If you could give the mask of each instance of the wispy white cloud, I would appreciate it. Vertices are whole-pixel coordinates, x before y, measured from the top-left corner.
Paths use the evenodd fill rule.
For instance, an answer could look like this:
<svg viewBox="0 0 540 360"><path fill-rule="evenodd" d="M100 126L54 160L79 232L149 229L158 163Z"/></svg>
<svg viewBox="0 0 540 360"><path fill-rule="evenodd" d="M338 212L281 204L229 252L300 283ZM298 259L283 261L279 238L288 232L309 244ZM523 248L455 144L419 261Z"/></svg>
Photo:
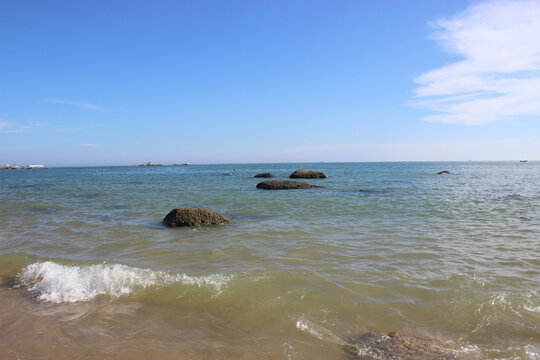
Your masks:
<svg viewBox="0 0 540 360"><path fill-rule="evenodd" d="M48 123L40 121L18 122L0 120L0 133L24 133L31 132L46 129L49 125Z"/></svg>
<svg viewBox="0 0 540 360"><path fill-rule="evenodd" d="M78 132L85 131L101 126L98 124L88 124L83 126L73 127L68 127L56 126L53 124L41 121L12 121L8 120L0 119L0 133L3 134L32 133L38 132L44 134L48 134L70 132Z"/></svg>
<svg viewBox="0 0 540 360"><path fill-rule="evenodd" d="M103 146L99 144L87 143L83 143L85 144L81 144L81 146L89 148L98 148Z"/></svg>
<svg viewBox="0 0 540 360"><path fill-rule="evenodd" d="M422 74L414 80L420 86L415 90L416 96L412 103L439 113L424 118L423 120L450 123L473 124L482 124L514 116L540 115L540 35L540 1L536 0L528 1L487 1L470 6L463 12L451 18L438 20L431 24L436 30L433 36L449 54L460 56L460 60Z"/></svg>
<svg viewBox="0 0 540 360"><path fill-rule="evenodd" d="M74 101L63 99L46 99L47 102L58 104L62 104L74 106L86 109L103 112L107 110L105 108L91 103Z"/></svg>
<svg viewBox="0 0 540 360"><path fill-rule="evenodd" d="M10 123L6 121L0 120L0 132L4 130L9 128L10 124Z"/></svg>

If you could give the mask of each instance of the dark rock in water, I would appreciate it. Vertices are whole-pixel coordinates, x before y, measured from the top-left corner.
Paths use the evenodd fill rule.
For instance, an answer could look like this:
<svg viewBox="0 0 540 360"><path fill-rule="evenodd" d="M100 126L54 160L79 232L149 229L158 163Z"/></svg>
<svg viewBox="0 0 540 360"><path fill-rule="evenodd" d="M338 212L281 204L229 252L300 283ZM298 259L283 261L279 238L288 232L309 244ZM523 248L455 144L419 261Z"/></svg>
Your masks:
<svg viewBox="0 0 540 360"><path fill-rule="evenodd" d="M163 221L168 227L180 227L203 226L225 224L231 220L226 217L213 211L201 208L176 208L167 214Z"/></svg>
<svg viewBox="0 0 540 360"><path fill-rule="evenodd" d="M350 345L346 346L346 351L351 359L366 360L384 359L391 360L459 360L456 345L451 342L444 342L440 340L426 336L420 335L413 335L391 332L385 335L381 335L371 332L349 338Z"/></svg>
<svg viewBox="0 0 540 360"><path fill-rule="evenodd" d="M328 177L325 173L317 171L303 169L299 169L292 173L289 177L290 178L326 178Z"/></svg>
<svg viewBox="0 0 540 360"><path fill-rule="evenodd" d="M299 189L320 188L325 188L322 186L318 186L303 182L292 181L284 180L267 180L257 184L257 189L274 190Z"/></svg>
<svg viewBox="0 0 540 360"><path fill-rule="evenodd" d="M365 194L382 194L390 192L390 190L379 190L365 189L361 189L356 191L357 192Z"/></svg>
<svg viewBox="0 0 540 360"><path fill-rule="evenodd" d="M450 172L446 170L444 170L437 173L438 174L440 175L441 174L450 174Z"/></svg>
<svg viewBox="0 0 540 360"><path fill-rule="evenodd" d="M347 194L353 194L368 195L372 195L385 194L393 192L393 190L389 189L352 189L350 190L337 190L337 192Z"/></svg>
<svg viewBox="0 0 540 360"><path fill-rule="evenodd" d="M258 178L272 178L276 176L270 173L261 173L256 175L253 177Z"/></svg>

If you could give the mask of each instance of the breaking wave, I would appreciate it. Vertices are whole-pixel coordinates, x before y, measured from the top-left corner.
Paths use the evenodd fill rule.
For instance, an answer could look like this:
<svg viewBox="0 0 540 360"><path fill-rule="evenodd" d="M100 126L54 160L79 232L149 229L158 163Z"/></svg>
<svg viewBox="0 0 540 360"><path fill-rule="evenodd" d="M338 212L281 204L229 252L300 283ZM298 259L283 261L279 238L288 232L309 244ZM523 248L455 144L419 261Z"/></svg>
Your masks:
<svg viewBox="0 0 540 360"><path fill-rule="evenodd" d="M88 301L100 295L104 295L116 298L134 293L137 289L168 286L176 283L201 287L208 287L213 290L215 295L219 295L233 277L219 274L213 274L206 276L189 276L185 274L172 274L161 271L154 271L150 269L142 269L119 264L102 264L83 266L68 266L49 261L30 264L19 273L19 278L22 284L27 287L30 291L35 292L40 300L56 303L71 303L81 301Z"/></svg>

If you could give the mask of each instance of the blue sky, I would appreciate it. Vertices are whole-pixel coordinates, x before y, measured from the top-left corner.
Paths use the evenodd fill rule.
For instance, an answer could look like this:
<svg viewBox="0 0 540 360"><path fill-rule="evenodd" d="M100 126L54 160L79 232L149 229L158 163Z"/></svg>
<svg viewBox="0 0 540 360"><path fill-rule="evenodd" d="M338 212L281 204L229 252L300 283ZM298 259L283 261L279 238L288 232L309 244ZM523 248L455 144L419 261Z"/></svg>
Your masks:
<svg viewBox="0 0 540 360"><path fill-rule="evenodd" d="M346 161L481 160L540 159L540 36L540 1L278 1L21 1L0 1L0 164L91 165L127 165L150 161L166 163L186 162L203 163Z"/></svg>

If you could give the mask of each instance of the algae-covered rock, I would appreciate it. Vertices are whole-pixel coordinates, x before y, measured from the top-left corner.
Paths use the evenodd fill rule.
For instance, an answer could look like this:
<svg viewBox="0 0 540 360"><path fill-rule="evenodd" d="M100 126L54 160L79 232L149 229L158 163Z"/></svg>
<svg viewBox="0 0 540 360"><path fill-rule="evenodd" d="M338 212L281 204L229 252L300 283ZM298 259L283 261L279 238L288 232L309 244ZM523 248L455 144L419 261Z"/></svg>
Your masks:
<svg viewBox="0 0 540 360"><path fill-rule="evenodd" d="M271 173L261 173L254 176L256 178L272 178L276 176Z"/></svg>
<svg viewBox="0 0 540 360"><path fill-rule="evenodd" d="M351 359L364 360L373 360L377 359L392 360L457 360L461 359L455 343L451 342L445 342L441 340L422 335L416 335L391 332L385 335L382 335L371 332L366 333L348 338L350 345L346 346L346 350Z"/></svg>
<svg viewBox="0 0 540 360"><path fill-rule="evenodd" d="M216 212L201 208L176 208L167 214L163 221L168 227L181 227L204 226L224 224L230 221L228 218Z"/></svg>
<svg viewBox="0 0 540 360"><path fill-rule="evenodd" d="M303 182L284 180L267 180L257 184L257 189L274 190L280 190L299 189L320 188L324 188L323 186L319 186Z"/></svg>
<svg viewBox="0 0 540 360"><path fill-rule="evenodd" d="M319 178L326 178L328 177L325 173L317 171L302 169L298 169L300 170L297 170L291 174L290 174L289 178L312 178L310 179Z"/></svg>

